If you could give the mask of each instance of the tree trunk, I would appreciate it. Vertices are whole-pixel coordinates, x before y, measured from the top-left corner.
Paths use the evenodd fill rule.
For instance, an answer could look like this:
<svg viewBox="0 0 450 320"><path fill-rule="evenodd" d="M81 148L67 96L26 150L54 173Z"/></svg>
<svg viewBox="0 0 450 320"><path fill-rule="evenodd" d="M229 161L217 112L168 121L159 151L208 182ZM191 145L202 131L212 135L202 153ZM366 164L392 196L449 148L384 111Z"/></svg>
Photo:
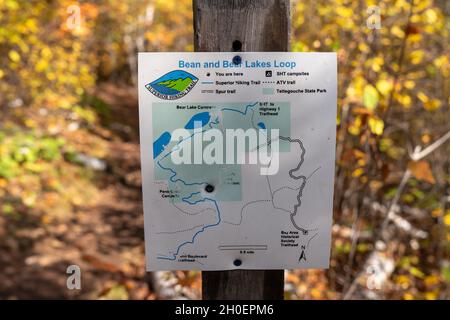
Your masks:
<svg viewBox="0 0 450 320"><path fill-rule="evenodd" d="M289 0L193 0L194 18L194 39L195 51L289 51L290 14L290 5ZM211 271L202 273L202 279L203 299L283 299L284 275L284 270L235 270L231 271Z"/></svg>

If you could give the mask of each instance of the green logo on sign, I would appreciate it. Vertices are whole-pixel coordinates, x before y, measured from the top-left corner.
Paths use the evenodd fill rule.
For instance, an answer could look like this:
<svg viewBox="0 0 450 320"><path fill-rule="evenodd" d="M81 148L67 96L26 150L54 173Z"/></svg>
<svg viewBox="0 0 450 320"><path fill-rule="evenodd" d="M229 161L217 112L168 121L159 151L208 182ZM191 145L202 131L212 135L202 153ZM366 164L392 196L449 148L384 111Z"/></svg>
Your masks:
<svg viewBox="0 0 450 320"><path fill-rule="evenodd" d="M154 81L150 83L145 86L150 92L159 98L166 100L173 100L178 99L186 95L195 85L198 81L197 77L185 71L181 70L175 70L166 74Z"/></svg>

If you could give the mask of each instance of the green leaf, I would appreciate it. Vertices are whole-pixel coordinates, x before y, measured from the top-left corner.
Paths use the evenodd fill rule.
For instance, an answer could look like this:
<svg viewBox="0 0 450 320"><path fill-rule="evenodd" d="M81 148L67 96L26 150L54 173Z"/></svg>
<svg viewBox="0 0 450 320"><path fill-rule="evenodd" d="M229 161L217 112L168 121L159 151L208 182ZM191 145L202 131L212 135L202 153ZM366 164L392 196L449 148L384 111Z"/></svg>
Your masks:
<svg viewBox="0 0 450 320"><path fill-rule="evenodd" d="M19 171L19 167L16 161L14 161L11 157L7 156L5 156L0 159L0 177L2 177L8 179L18 175Z"/></svg>
<svg viewBox="0 0 450 320"><path fill-rule="evenodd" d="M14 212L14 207L10 204L3 204L2 206L2 210L3 214L10 215L12 215Z"/></svg>
<svg viewBox="0 0 450 320"><path fill-rule="evenodd" d="M442 277L444 278L447 283L450 283L450 268L445 266L443 268L442 266L441 273Z"/></svg>
<svg viewBox="0 0 450 320"><path fill-rule="evenodd" d="M370 110L374 110L377 106L379 101L379 96L378 92L371 84L365 86L363 94L363 103L366 108Z"/></svg>
<svg viewBox="0 0 450 320"><path fill-rule="evenodd" d="M425 275L422 271L415 267L411 267L410 270L409 270L412 275L418 278L423 278Z"/></svg>
<svg viewBox="0 0 450 320"><path fill-rule="evenodd" d="M107 294L102 297L103 299L110 300L125 300L129 299L128 293L126 289L123 285L116 285L110 289Z"/></svg>

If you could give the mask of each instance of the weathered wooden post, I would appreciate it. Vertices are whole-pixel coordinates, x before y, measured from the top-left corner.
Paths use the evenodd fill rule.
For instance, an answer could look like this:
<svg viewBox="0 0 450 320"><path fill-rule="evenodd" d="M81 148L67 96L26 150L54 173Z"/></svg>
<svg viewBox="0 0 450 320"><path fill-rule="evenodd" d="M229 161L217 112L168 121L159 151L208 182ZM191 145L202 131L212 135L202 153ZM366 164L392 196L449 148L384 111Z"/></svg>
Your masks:
<svg viewBox="0 0 450 320"><path fill-rule="evenodd" d="M289 47L290 15L290 0L193 0L195 44L195 51L288 51ZM202 273L202 279L203 299L283 299L284 270L235 270L233 271L211 271Z"/></svg>

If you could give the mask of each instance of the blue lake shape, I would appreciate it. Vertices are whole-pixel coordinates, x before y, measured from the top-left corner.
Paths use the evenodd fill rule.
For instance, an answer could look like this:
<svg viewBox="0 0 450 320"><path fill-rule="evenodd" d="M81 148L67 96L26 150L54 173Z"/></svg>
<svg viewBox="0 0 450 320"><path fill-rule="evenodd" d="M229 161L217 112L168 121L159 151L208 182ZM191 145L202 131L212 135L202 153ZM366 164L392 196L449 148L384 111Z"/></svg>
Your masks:
<svg viewBox="0 0 450 320"><path fill-rule="evenodd" d="M201 123L200 127L202 127L209 123L211 116L209 112L200 112L202 113L198 113L191 117L191 118L187 123L185 126L185 129L194 129L194 126L195 122L199 122Z"/></svg>
<svg viewBox="0 0 450 320"><path fill-rule="evenodd" d="M171 134L168 132L164 132L160 137L153 142L153 157L154 159L159 156L160 153L164 151L165 148L169 143L171 139Z"/></svg>

